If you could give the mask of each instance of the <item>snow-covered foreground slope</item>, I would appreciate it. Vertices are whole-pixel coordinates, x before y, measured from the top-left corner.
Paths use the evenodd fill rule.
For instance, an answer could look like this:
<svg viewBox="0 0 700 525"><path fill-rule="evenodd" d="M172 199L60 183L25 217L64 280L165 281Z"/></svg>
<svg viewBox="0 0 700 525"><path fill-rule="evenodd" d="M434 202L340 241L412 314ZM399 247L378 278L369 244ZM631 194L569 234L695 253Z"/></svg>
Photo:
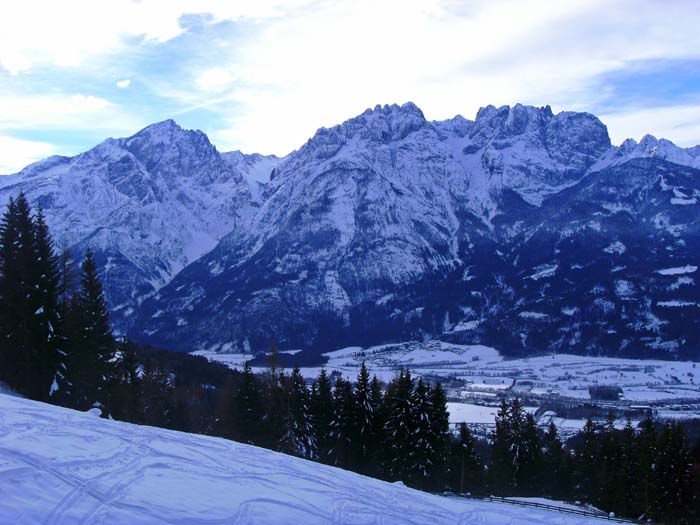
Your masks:
<svg viewBox="0 0 700 525"><path fill-rule="evenodd" d="M530 524L595 524L603 521L555 512L492 503L442 498L274 452L220 439L102 420L92 415L0 394L0 523L95 524L299 524L458 524L477 523L485 525Z"/></svg>

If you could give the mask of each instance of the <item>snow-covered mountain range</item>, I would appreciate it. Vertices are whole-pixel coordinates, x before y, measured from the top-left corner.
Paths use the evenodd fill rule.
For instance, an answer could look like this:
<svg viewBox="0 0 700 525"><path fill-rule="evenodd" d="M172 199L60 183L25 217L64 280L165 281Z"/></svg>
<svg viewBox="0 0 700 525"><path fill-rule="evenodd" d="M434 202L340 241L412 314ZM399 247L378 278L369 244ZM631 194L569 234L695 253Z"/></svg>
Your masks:
<svg viewBox="0 0 700 525"><path fill-rule="evenodd" d="M34 205L40 205L45 211L59 249L66 245L79 258L88 246L96 253L115 324L122 329L126 328L143 298L169 282L182 269L215 247L222 237L247 222L261 203L260 191L278 159L234 152L221 155L202 132L182 130L172 119L150 126L127 139L108 139L89 151L72 158L55 156L29 166L17 174L0 178L0 202L4 205L8 198L23 190Z"/></svg>
<svg viewBox="0 0 700 525"><path fill-rule="evenodd" d="M282 347L323 349L411 338L444 337L460 342L483 342L510 354L548 351L619 355L698 358L700 354L700 290L696 281L700 255L700 147L684 149L650 136L613 147L605 127L594 115L523 106L481 108L473 122L459 116L442 122L429 122L414 104L379 106L330 129L322 128L306 144L284 158L218 152L202 132L184 131L171 121L156 124L127 139L110 140L75 158L53 157L0 180L0 203L21 189L44 208L54 233L78 252L88 245L98 252L116 325L139 339L174 349L263 349L273 336Z"/></svg>

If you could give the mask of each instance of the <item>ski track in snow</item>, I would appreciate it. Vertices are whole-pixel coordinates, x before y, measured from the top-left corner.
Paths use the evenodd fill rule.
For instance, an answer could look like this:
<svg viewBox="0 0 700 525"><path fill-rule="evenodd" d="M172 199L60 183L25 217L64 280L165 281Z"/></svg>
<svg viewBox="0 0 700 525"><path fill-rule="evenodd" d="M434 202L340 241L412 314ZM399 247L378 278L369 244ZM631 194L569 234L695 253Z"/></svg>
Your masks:
<svg viewBox="0 0 700 525"><path fill-rule="evenodd" d="M180 524L184 525L305 524L470 524L499 525L562 524L581 525L603 523L599 520L537 509L526 509L494 503L444 498L262 449L225 440L100 419L95 416L6 395L0 393L0 523L45 524Z"/></svg>

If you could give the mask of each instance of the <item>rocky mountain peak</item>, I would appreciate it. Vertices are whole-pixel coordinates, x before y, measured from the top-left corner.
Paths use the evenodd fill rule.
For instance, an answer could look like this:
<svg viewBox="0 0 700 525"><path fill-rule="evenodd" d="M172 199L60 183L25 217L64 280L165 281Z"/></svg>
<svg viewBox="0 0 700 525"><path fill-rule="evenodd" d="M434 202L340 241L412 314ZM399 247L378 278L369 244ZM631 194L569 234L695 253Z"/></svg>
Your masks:
<svg viewBox="0 0 700 525"><path fill-rule="evenodd" d="M683 148L679 147L672 142L666 139L659 139L650 134L646 134L638 144L634 139L627 139L618 148L613 148L606 158L595 166L599 168L612 165L619 165L636 158L656 158L666 160L676 164L700 168L700 147L696 146L692 148Z"/></svg>

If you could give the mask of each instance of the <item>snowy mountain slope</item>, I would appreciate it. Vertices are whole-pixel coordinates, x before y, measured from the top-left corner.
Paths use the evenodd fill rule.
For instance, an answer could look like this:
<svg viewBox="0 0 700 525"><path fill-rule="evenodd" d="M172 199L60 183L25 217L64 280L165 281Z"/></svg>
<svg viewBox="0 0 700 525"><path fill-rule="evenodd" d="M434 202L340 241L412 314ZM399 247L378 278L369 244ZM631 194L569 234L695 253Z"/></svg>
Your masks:
<svg viewBox="0 0 700 525"><path fill-rule="evenodd" d="M0 394L0 521L4 523L99 524L156 524L165 523L210 524L214 523L249 524L426 524L480 523L485 525L594 524L601 520L537 509L468 500L447 499L365 477L353 473L230 441L99 419L93 415Z"/></svg>
<svg viewBox="0 0 700 525"><path fill-rule="evenodd" d="M700 193L700 171L654 158L638 159L591 174L574 186L545 201L542 207L524 221L530 225L503 250L512 263L497 287L481 287L479 297L464 305L482 314L471 319L480 323L471 332L481 332L487 341L498 341L513 354L524 354L535 347L545 351L636 357L662 356L696 360L700 354L699 324L700 290L693 265L700 257L700 207L696 204ZM499 297L496 305L487 312L482 296Z"/></svg>
<svg viewBox="0 0 700 525"><path fill-rule="evenodd" d="M549 108L517 107L483 108L473 122L460 118L431 124L414 104L377 107L332 129L321 129L304 146L280 162L266 190L267 197L249 229L232 232L214 250L181 273L144 308L137 331L156 344L182 348L265 346L272 334L289 346L337 344L377 329L363 319L375 316L374 306L382 306L378 318L394 317L399 333L434 286L469 261L497 259L495 241L499 235L512 235L514 210L526 209L578 181L592 164L611 147L605 127L592 115L565 113L554 116Z"/></svg>
<svg viewBox="0 0 700 525"><path fill-rule="evenodd" d="M591 171L598 171L610 166L620 165L632 159L641 158L653 158L665 160L673 163L700 169L700 146L689 148L681 148L666 139L658 139L651 135L645 135L639 143L632 139L627 139L618 147L612 147L609 152L592 167Z"/></svg>
<svg viewBox="0 0 700 525"><path fill-rule="evenodd" d="M428 122L418 107L410 103L376 107L333 128L319 130L307 143L285 158L217 152L202 132L184 131L170 120L150 127L130 138L107 141L75 159L54 157L0 180L0 202L22 189L46 209L52 231L79 252L88 245L96 247L116 325L136 339L174 349L227 351L267 349L272 336L285 348L311 348L317 353L342 346L445 336L462 343L486 343L512 355L548 351L696 359L700 354L697 277L688 271L681 275L657 273L665 269L698 267L699 147L684 149L650 136L612 147L605 126L593 115L524 106L483 107L472 122L459 116L442 122Z"/></svg>
<svg viewBox="0 0 700 525"><path fill-rule="evenodd" d="M109 139L87 152L72 158L53 157L29 166L17 174L0 178L0 206L20 191L24 191L32 203L43 207L58 246L67 245L79 259L88 245L95 252L115 322L121 328L127 326L142 297L160 288L183 268L213 248L221 237L245 222L259 204L258 172L272 169L278 159L258 155L246 156L237 152L222 156L201 131L184 131L172 119L148 127L131 137L123 139Z"/></svg>

